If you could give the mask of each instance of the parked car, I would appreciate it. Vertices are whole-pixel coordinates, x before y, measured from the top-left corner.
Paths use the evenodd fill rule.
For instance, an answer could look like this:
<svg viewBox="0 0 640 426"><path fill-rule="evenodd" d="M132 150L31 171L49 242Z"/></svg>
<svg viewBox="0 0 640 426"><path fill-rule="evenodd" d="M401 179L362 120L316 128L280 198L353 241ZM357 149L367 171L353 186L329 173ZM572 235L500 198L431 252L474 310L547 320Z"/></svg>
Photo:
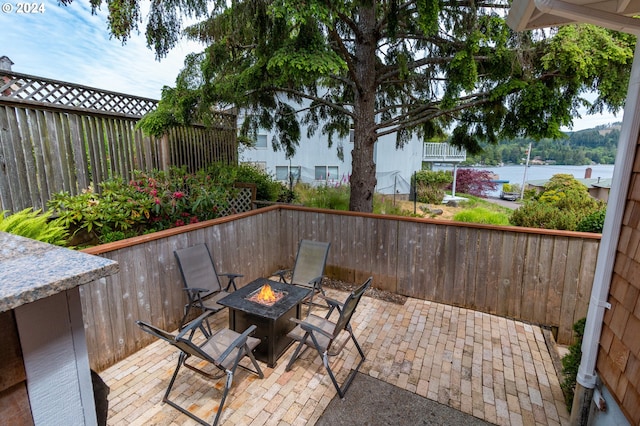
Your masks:
<svg viewBox="0 0 640 426"><path fill-rule="evenodd" d="M520 194L515 192L507 192L501 191L500 196L501 199L509 201L515 201L519 198Z"/></svg>

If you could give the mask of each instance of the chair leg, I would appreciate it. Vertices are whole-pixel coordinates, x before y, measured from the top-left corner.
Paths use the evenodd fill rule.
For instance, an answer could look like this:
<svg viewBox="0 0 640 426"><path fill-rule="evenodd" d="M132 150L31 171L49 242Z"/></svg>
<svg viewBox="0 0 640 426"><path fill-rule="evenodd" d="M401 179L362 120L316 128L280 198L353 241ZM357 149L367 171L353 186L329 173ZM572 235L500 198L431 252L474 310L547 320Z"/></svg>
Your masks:
<svg viewBox="0 0 640 426"><path fill-rule="evenodd" d="M188 416L197 422L203 425L209 426L208 423L169 399L169 395L172 389L179 371L182 365L186 365L185 361L187 357L185 353L181 352L178 360L178 364L174 372L169 385L166 391L162 401L168 404L179 411Z"/></svg>
<svg viewBox="0 0 640 426"><path fill-rule="evenodd" d="M306 346L304 342L305 342L309 335L308 331L299 343L291 357L286 367L285 366L285 371L290 371L293 365L293 364L301 354L301 349Z"/></svg>
<svg viewBox="0 0 640 426"><path fill-rule="evenodd" d="M224 404L230 388L232 384L234 372L229 370L226 371L227 377L223 393L214 421L211 426L214 426L218 424L223 408ZM234 368L235 371L235 365Z"/></svg>
<svg viewBox="0 0 640 426"><path fill-rule="evenodd" d="M329 375L331 380L339 395L341 399L344 399L346 392L350 386L357 373L362 365L366 359L365 355L357 341L354 335L350 331L350 336L361 358L358 364L349 374L345 380L342 386L340 386L331 369L329 363L329 355L327 351L324 351L322 354L323 363Z"/></svg>

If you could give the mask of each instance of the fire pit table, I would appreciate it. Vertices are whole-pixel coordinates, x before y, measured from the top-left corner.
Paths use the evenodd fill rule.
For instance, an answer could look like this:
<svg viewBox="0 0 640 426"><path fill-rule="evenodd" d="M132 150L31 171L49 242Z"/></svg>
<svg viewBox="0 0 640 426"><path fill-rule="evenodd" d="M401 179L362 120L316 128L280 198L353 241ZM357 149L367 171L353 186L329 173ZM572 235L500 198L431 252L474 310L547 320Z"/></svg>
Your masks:
<svg viewBox="0 0 640 426"><path fill-rule="evenodd" d="M254 352L257 359L266 363L270 368L274 368L277 360L287 349L294 340L287 337L287 333L293 329L296 324L288 319L292 317L301 318L301 301L310 294L310 290L287 284L269 280L265 278L259 278L221 299L218 303L229 308L229 329L241 332L251 325L257 326L254 336L262 341L256 348ZM265 300L262 293L270 293Z"/></svg>

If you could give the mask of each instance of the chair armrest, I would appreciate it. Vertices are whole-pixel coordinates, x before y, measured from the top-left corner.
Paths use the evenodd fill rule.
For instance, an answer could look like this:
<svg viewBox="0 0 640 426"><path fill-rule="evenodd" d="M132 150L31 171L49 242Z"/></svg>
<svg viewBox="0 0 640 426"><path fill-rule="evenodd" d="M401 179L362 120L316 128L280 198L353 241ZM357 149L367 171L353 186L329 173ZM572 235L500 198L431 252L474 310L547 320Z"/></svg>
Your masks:
<svg viewBox="0 0 640 426"><path fill-rule="evenodd" d="M246 344L247 338L257 329L256 325L250 325L243 333L236 338L220 356L216 361L220 362L224 361L234 349L239 348Z"/></svg>
<svg viewBox="0 0 640 426"><path fill-rule="evenodd" d="M229 291L230 286L231 287L232 285L235 292L237 289L235 281L235 279L239 277L243 277L245 275L240 274L228 273L219 273L218 276L223 276L227 277L229 281L228 282L227 286L224 291Z"/></svg>
<svg viewBox="0 0 640 426"><path fill-rule="evenodd" d="M306 332L314 333L315 332L319 333L330 339L334 339L334 336L328 333L324 330L314 325L303 320L301 320L294 318L290 318L290 320L297 324Z"/></svg>
<svg viewBox="0 0 640 426"><path fill-rule="evenodd" d="M321 293L317 296L321 298L326 302L329 307L329 309L326 315L325 314L325 319L328 319L331 315L333 311L337 308L340 313L343 306L343 303L336 300L328 297Z"/></svg>
<svg viewBox="0 0 640 426"><path fill-rule="evenodd" d="M215 313L212 311L206 311L195 319L188 323L179 333L176 337L176 340L183 338L187 332L190 332L191 334L188 339L189 341L193 337L193 333L195 329L200 327L205 319Z"/></svg>
<svg viewBox="0 0 640 426"><path fill-rule="evenodd" d="M289 284L284 276L287 273L292 271L292 269L282 269L284 270L279 270L273 273L272 275L278 275L280 278L280 282L286 283Z"/></svg>

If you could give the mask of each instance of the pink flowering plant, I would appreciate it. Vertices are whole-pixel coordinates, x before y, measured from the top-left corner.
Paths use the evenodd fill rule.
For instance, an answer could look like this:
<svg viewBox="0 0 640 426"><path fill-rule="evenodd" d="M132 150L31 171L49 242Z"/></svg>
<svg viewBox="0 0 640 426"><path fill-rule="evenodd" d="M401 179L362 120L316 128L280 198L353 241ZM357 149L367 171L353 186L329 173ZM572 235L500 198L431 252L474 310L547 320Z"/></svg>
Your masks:
<svg viewBox="0 0 640 426"><path fill-rule="evenodd" d="M149 173L135 172L132 180L126 183L121 179L112 179L101 183L99 192L90 188L77 195L71 195L67 192L56 193L48 203L48 208L72 233L81 232L89 235L87 240L94 244L105 243L174 227L216 218L227 207L229 198L236 194L233 186L234 174L231 168L224 167L207 172L187 173L184 168L171 168L168 172L156 171Z"/></svg>
<svg viewBox="0 0 640 426"><path fill-rule="evenodd" d="M130 185L138 191L147 195L152 201L152 206L150 210L150 218L153 230L159 230L212 219L220 216L219 212L227 206L229 197L233 195L233 175L229 173L218 173L214 178L211 174L201 171L194 173L187 173L184 168L173 168L167 173L159 171L152 173L137 172Z"/></svg>

